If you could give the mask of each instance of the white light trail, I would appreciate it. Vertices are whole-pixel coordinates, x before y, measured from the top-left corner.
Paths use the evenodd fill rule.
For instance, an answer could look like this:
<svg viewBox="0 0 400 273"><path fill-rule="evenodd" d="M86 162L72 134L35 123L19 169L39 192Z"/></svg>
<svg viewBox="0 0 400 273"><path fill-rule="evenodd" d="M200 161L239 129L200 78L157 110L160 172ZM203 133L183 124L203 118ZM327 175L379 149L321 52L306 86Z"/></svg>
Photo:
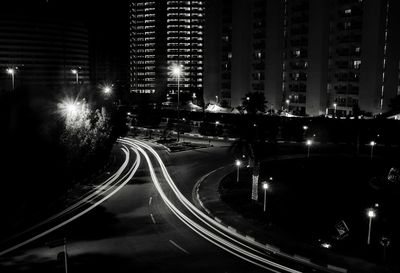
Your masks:
<svg viewBox="0 0 400 273"><path fill-rule="evenodd" d="M232 254L258 266L275 272L281 272L276 269L278 269L286 272L297 273L301 272L271 261L265 258L262 252L249 247L230 237L210 225L211 223L217 225L222 229L226 229L226 232L231 232L224 226L214 221L212 223L210 218L206 216L185 198L179 191L169 175L167 170L161 159L154 149L148 145L136 140L128 139L121 139L120 142L135 148L143 155L149 167L151 177L156 188L164 202L177 217L190 228L205 239ZM215 233L195 222L179 210L168 198L162 189L149 156L144 149L150 152L156 159L161 168L163 175L171 188L181 203L195 216L208 226L236 243L235 244L219 236ZM243 248L243 246L249 248L257 254L255 254ZM206 218L209 223L205 222Z"/></svg>
<svg viewBox="0 0 400 273"><path fill-rule="evenodd" d="M140 155L137 150L132 149L136 155L136 159L134 163L129 169L129 171L120 179L115 183L119 185L111 191L111 192L84 210L55 226L47 230L24 241L6 249L0 252L0 256L10 252L28 244L60 228L82 216L92 210L99 205L108 199L112 196L128 183L133 177L137 170L140 165L141 161ZM127 148L123 149L123 150L129 162L129 152ZM111 181L113 182L118 178L114 177Z"/></svg>

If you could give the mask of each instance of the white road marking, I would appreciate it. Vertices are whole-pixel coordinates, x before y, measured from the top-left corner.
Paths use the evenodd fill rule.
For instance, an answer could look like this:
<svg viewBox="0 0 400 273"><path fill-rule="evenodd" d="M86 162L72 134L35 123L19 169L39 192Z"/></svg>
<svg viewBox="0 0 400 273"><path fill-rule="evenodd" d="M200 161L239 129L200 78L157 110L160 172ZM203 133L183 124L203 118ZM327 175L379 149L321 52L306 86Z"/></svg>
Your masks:
<svg viewBox="0 0 400 273"><path fill-rule="evenodd" d="M154 218L153 214L150 214L150 216L152 220L153 224L156 224L155 218Z"/></svg>
<svg viewBox="0 0 400 273"><path fill-rule="evenodd" d="M237 233L235 234L225 226L214 221L204 214L189 201L183 195L175 185L160 157L155 150L143 142L132 139L124 138L119 141L125 144L130 145L138 150L144 157L147 163L153 183L164 202L177 217L185 224L200 236L228 252L242 259L261 267L277 273L282 271L275 270L278 269L288 272L299 273L301 272L272 261L265 257L265 253L258 250L237 240L228 234L233 234L239 237ZM155 170L149 156L148 152L154 156L161 168L162 173L168 184L178 198L178 199L196 218L209 227L208 229L191 219L176 207L168 198L162 188L155 172ZM218 233L234 242L231 242L217 234Z"/></svg>
<svg viewBox="0 0 400 273"><path fill-rule="evenodd" d="M183 252L187 254L191 254L189 252L180 246L172 240L170 240L168 241L176 247Z"/></svg>
<svg viewBox="0 0 400 273"><path fill-rule="evenodd" d="M152 201L152 197L150 197L149 200L149 206L151 206Z"/></svg>

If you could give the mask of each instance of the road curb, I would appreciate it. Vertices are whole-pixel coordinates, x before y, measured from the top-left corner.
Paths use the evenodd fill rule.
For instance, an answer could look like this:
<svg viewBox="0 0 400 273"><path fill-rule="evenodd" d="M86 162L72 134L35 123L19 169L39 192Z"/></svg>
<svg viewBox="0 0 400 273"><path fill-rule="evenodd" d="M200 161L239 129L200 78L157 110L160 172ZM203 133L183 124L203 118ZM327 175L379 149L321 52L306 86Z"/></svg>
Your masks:
<svg viewBox="0 0 400 273"><path fill-rule="evenodd" d="M209 176L222 169L231 167L230 165L226 165L212 171L204 175L196 182L192 192L192 198L194 203L201 209L206 212L209 217L225 227L232 233L242 237L248 242L261 248L273 254L288 258L296 261L300 263L320 269L326 272L339 273L349 273L348 269L334 265L329 264L325 263L318 263L307 257L297 254L292 255L284 252L279 248L270 244L262 243L254 237L240 231L235 227L231 226L224 222L218 217L217 217L206 207L204 199L202 200L200 193L200 189L201 185Z"/></svg>

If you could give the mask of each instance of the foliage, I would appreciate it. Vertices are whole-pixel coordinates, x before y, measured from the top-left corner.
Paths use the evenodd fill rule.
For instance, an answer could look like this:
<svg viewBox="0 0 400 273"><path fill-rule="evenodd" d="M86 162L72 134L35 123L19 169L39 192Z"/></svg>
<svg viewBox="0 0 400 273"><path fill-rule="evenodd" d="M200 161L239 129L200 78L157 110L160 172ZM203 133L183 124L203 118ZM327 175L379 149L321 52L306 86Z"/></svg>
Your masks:
<svg viewBox="0 0 400 273"><path fill-rule="evenodd" d="M82 102L80 105L79 114L71 115L66 116L65 126L60 138L63 145L67 153L69 163L74 166L74 165L81 166L82 164L87 164L89 160L93 158L96 154L106 152L111 134L111 130L110 119L105 112L103 113L98 110L92 111L86 102Z"/></svg>
<svg viewBox="0 0 400 273"><path fill-rule="evenodd" d="M258 112L265 113L266 109L266 106L267 102L265 98L264 93L260 92L250 92L246 94L244 98L242 98L242 109L247 111L248 114L254 115L258 113Z"/></svg>

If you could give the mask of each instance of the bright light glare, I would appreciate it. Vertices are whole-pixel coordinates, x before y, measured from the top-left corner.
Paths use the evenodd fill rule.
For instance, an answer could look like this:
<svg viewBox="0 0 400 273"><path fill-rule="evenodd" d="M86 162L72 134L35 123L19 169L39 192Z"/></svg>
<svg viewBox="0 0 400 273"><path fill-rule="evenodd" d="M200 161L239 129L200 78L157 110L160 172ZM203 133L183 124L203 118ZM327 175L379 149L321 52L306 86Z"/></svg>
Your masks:
<svg viewBox="0 0 400 273"><path fill-rule="evenodd" d="M308 126L303 126L303 130L307 130L308 128Z"/></svg>
<svg viewBox="0 0 400 273"><path fill-rule="evenodd" d="M376 142L375 141L371 141L370 144L371 146L375 146L376 144Z"/></svg>
<svg viewBox="0 0 400 273"><path fill-rule="evenodd" d="M106 86L103 88L103 92L106 94L110 94L112 92L112 88L110 86Z"/></svg>
<svg viewBox="0 0 400 273"><path fill-rule="evenodd" d="M10 68L6 69L6 72L11 75L12 75L16 72L15 71L13 68Z"/></svg>
<svg viewBox="0 0 400 273"><path fill-rule="evenodd" d="M367 216L370 218L372 218L376 217L376 214L374 210L373 209L369 209L367 212Z"/></svg>
<svg viewBox="0 0 400 273"><path fill-rule="evenodd" d="M221 122L217 121L215 123L216 125L220 125L218 124Z"/></svg>
<svg viewBox="0 0 400 273"><path fill-rule="evenodd" d="M71 71L73 74L77 74L79 72L75 69L71 69Z"/></svg>
<svg viewBox="0 0 400 273"><path fill-rule="evenodd" d="M307 140L306 144L307 146L311 146L312 144L312 140Z"/></svg>
<svg viewBox="0 0 400 273"><path fill-rule="evenodd" d="M327 243L322 243L321 245L322 247L327 249L331 248L331 244Z"/></svg>
<svg viewBox="0 0 400 273"><path fill-rule="evenodd" d="M267 190L269 188L269 184L267 183L263 183L262 187L263 187L264 190Z"/></svg>
<svg viewBox="0 0 400 273"><path fill-rule="evenodd" d="M74 119L79 113L81 109L81 105L82 106L80 102L70 99L65 99L65 100L58 104L58 109L62 116L69 120L72 119Z"/></svg>
<svg viewBox="0 0 400 273"><path fill-rule="evenodd" d="M290 104L290 100L288 98L286 101L286 104Z"/></svg>
<svg viewBox="0 0 400 273"><path fill-rule="evenodd" d="M182 74L182 65L177 64L173 64L169 67L170 73L171 75L175 77L180 77Z"/></svg>
<svg viewBox="0 0 400 273"><path fill-rule="evenodd" d="M241 165L241 161L240 160L236 160L235 162L236 166L240 166Z"/></svg>

